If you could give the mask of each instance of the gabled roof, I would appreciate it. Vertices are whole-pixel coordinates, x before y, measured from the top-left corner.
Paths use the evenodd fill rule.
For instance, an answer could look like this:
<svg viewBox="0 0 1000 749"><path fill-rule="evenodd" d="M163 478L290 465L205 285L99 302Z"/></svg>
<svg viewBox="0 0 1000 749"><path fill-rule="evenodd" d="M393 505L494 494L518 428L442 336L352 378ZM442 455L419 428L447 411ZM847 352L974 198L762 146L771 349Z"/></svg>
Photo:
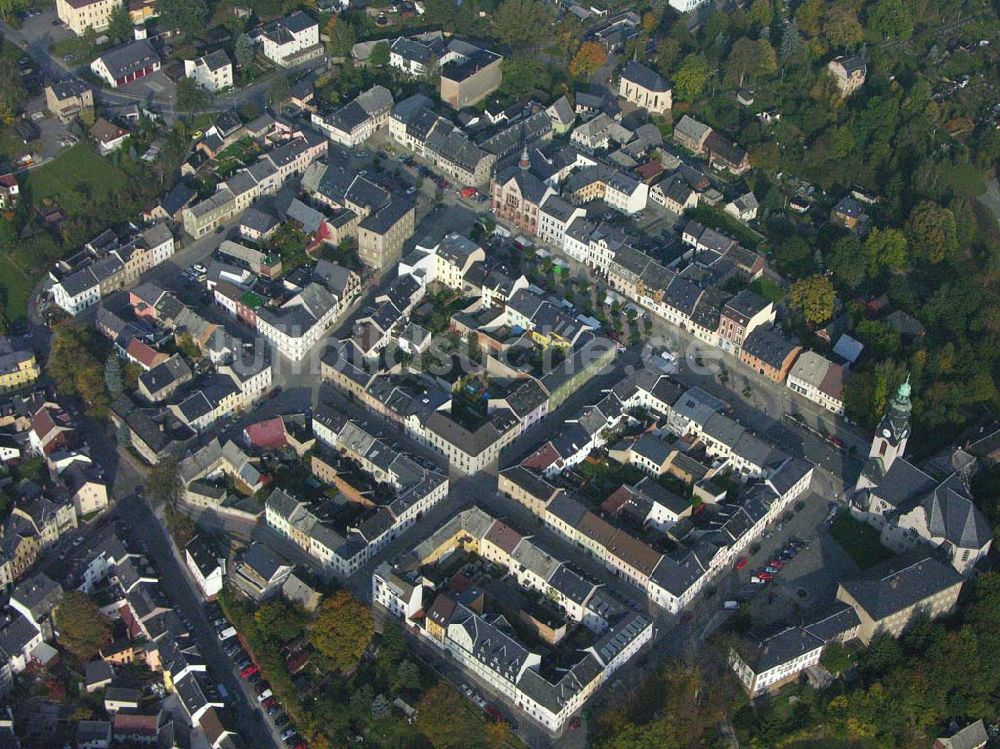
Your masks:
<svg viewBox="0 0 1000 749"><path fill-rule="evenodd" d="M842 582L841 587L877 622L912 606L920 604L932 596L963 582L962 576L951 567L930 556L905 555L896 557L869 569L863 576Z"/></svg>
<svg viewBox="0 0 1000 749"><path fill-rule="evenodd" d="M656 72L642 64L635 61L631 61L626 64L621 73L622 78L650 91L661 92L666 92L670 90L670 85L667 80Z"/></svg>

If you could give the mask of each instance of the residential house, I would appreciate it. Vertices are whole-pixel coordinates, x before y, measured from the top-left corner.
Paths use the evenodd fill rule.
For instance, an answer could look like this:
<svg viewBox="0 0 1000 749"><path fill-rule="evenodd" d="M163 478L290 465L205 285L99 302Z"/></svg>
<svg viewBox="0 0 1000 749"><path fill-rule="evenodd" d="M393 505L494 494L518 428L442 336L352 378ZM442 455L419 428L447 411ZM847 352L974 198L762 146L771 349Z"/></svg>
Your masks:
<svg viewBox="0 0 1000 749"><path fill-rule="evenodd" d="M747 335L743 342L739 357L742 362L761 374L778 383L783 383L787 377L794 362L802 350L802 346L796 342L787 338L776 330L762 327L758 327Z"/></svg>
<svg viewBox="0 0 1000 749"><path fill-rule="evenodd" d="M460 40L452 40L447 46L447 51L440 59L440 100L456 110L474 105L499 88L501 81L503 56Z"/></svg>
<svg viewBox="0 0 1000 749"><path fill-rule="evenodd" d="M68 78L61 81L53 82L45 88L46 105L47 109L62 121L66 122L80 115L93 112L94 108L94 102L93 89L91 85L77 78Z"/></svg>
<svg viewBox="0 0 1000 749"><path fill-rule="evenodd" d="M312 114L311 118L314 125L332 140L349 148L357 147L371 136L379 129L389 124L389 119L393 104L393 98L391 92L383 86L376 85L330 115Z"/></svg>
<svg viewBox="0 0 1000 749"><path fill-rule="evenodd" d="M57 16L69 29L78 36L83 36L87 29L91 27L96 33L107 29L113 12L122 6L121 0L57 0L56 6Z"/></svg>
<svg viewBox="0 0 1000 749"><path fill-rule="evenodd" d="M538 235L539 213L540 207L547 197L554 192L529 170L526 152L520 163L494 176L491 185L491 207L498 220L507 223L531 236Z"/></svg>
<svg viewBox="0 0 1000 749"><path fill-rule="evenodd" d="M805 351L798 358L789 372L786 386L791 390L822 406L835 414L842 415L844 411L843 390L846 371L843 366L833 363L815 352Z"/></svg>
<svg viewBox="0 0 1000 749"><path fill-rule="evenodd" d="M221 592L226 571L226 556L217 552L211 542L203 536L199 535L192 539L185 547L185 561L189 570L197 583L204 596L210 600Z"/></svg>
<svg viewBox="0 0 1000 749"><path fill-rule="evenodd" d="M0 393L5 393L22 388L33 383L38 379L40 371L32 349L23 349L19 346L15 347L10 338L6 336L0 336Z"/></svg>
<svg viewBox="0 0 1000 749"><path fill-rule="evenodd" d="M111 123L103 117L99 117L90 129L90 135L97 144L100 155L106 155L118 149L130 135L129 131Z"/></svg>
<svg viewBox="0 0 1000 749"><path fill-rule="evenodd" d="M320 39L318 22L300 9L284 18L270 23L251 35L254 42L261 45L263 55L280 67L287 68L302 64L323 55L323 48Z"/></svg>
<svg viewBox="0 0 1000 749"><path fill-rule="evenodd" d="M185 75L194 80L202 87L212 92L216 92L233 87L233 64L225 50L219 49L207 55L191 60L184 60Z"/></svg>
<svg viewBox="0 0 1000 749"><path fill-rule="evenodd" d="M860 88L866 80L867 68L865 61L859 56L837 56L827 64L827 68L833 76L841 95L846 98L850 96Z"/></svg>
<svg viewBox="0 0 1000 749"><path fill-rule="evenodd" d="M756 638L742 647L732 649L729 656L731 665L748 694L753 698L767 692L774 691L793 680L797 679L804 670L818 664L825 642L801 627L789 626L769 635Z"/></svg>

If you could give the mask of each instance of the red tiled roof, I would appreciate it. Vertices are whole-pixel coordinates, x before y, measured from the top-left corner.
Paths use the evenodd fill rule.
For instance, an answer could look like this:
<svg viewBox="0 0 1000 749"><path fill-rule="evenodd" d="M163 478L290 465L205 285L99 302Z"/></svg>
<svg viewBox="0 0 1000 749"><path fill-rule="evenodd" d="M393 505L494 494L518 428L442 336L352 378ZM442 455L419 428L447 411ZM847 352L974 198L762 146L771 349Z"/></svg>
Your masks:
<svg viewBox="0 0 1000 749"><path fill-rule="evenodd" d="M254 423L246 427L244 432L250 445L260 448L277 448L287 446L287 439L284 424L280 416Z"/></svg>
<svg viewBox="0 0 1000 749"><path fill-rule="evenodd" d="M491 526L485 536L485 538L508 554L512 553L522 538L521 534L497 519Z"/></svg>
<svg viewBox="0 0 1000 749"><path fill-rule="evenodd" d="M167 358L166 355L137 339L133 338L129 343L127 350L128 355L147 370L151 369Z"/></svg>
<svg viewBox="0 0 1000 749"><path fill-rule="evenodd" d="M524 467L538 470L542 470L546 469L561 459L561 457L550 441L546 443L520 464Z"/></svg>
<svg viewBox="0 0 1000 749"><path fill-rule="evenodd" d="M623 485L604 500L599 509L602 513L617 514L625 504L634 495L627 486Z"/></svg>

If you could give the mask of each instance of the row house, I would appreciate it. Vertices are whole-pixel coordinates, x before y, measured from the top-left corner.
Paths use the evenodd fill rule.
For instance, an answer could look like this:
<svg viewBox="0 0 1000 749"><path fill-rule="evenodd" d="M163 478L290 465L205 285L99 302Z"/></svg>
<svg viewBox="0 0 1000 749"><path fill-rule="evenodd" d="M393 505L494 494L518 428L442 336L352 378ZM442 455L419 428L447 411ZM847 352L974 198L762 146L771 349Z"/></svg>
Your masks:
<svg viewBox="0 0 1000 749"><path fill-rule="evenodd" d="M311 116L313 124L335 142L349 148L357 147L369 138L379 129L388 125L393 105L393 98L391 92L383 86L376 85L330 115L322 115L314 112Z"/></svg>
<svg viewBox="0 0 1000 749"><path fill-rule="evenodd" d="M141 275L171 257L174 251L173 235L165 223L158 223L130 237L121 238L111 230L107 230L87 243L77 254L56 264L49 274L53 282L51 292L54 302L71 315L78 314L112 292L135 284Z"/></svg>

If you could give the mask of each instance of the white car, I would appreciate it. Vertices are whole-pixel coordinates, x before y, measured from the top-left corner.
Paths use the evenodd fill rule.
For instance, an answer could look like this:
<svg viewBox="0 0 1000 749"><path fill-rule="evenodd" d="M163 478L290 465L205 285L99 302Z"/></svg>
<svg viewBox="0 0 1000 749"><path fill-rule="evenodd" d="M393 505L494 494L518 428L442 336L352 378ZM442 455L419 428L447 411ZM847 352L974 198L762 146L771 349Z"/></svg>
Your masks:
<svg viewBox="0 0 1000 749"><path fill-rule="evenodd" d="M198 274L203 274L207 273L207 269L204 265L200 264L193 264L192 269Z"/></svg>

